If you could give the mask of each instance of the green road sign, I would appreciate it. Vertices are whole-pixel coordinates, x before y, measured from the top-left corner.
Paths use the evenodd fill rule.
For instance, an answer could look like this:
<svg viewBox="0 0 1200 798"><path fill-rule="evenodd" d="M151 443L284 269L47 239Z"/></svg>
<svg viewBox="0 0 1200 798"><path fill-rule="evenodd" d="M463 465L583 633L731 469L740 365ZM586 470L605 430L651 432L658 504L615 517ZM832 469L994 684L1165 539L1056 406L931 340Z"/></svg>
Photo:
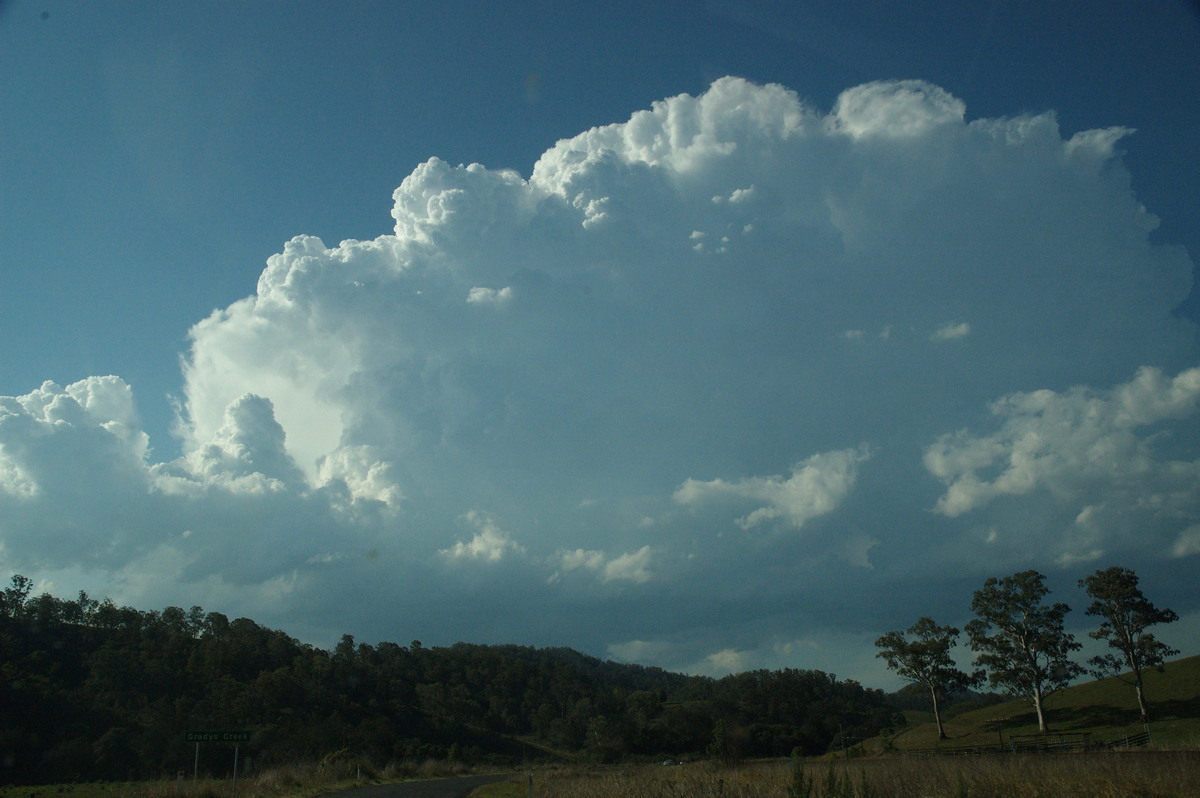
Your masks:
<svg viewBox="0 0 1200 798"><path fill-rule="evenodd" d="M185 742L211 742L234 743L247 742L250 738L250 732L242 730L227 730L223 731L189 731L185 733Z"/></svg>

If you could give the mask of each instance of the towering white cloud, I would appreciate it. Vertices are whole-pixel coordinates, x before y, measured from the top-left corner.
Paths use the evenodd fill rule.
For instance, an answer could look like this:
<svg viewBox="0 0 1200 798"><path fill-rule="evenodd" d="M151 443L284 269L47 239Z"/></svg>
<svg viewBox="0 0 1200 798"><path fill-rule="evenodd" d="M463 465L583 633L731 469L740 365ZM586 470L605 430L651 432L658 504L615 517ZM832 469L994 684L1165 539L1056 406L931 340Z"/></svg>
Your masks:
<svg viewBox="0 0 1200 798"><path fill-rule="evenodd" d="M0 524L4 552L36 567L73 562L109 566L126 560L141 550L142 542L134 531L143 524L136 501L147 493L149 481L145 460L148 443L140 429L130 387L116 377L93 377L62 387L50 381L25 396L0 398Z"/></svg>
<svg viewBox="0 0 1200 798"><path fill-rule="evenodd" d="M188 471L204 482L224 484L236 491L276 491L303 484L303 476L285 449L285 432L275 419L271 401L248 393L234 401L225 410L224 421L210 442L193 450L186 459Z"/></svg>
<svg viewBox="0 0 1200 798"><path fill-rule="evenodd" d="M1150 240L1157 220L1138 203L1117 147L1127 128L1062 133L1052 113L970 121L963 101L923 81L873 83L848 90L829 113L804 105L791 90L725 77L699 96L681 95L551 146L527 175L429 159L402 180L393 197L394 228L371 241L325 242L299 235L269 259L253 294L195 324L183 367L182 458L152 464L128 386L111 377L0 399L0 539L9 569L97 567L146 597L234 594L316 634L395 635L394 618L456 638L483 636L585 646L684 652L679 661L750 664L751 654L807 635L803 620L778 608L807 605L853 577L865 586L823 616L831 623L867 624L871 586L920 573L929 601L964 602L939 593L937 567L982 577L1001 564L996 541L1040 567L1076 567L1110 551L1157 552L1179 564L1197 553L1196 329L1171 312L1188 293L1192 262L1182 250ZM583 605L593 620L583 629L571 620ZM1134 535L1151 518L1155 534Z"/></svg>

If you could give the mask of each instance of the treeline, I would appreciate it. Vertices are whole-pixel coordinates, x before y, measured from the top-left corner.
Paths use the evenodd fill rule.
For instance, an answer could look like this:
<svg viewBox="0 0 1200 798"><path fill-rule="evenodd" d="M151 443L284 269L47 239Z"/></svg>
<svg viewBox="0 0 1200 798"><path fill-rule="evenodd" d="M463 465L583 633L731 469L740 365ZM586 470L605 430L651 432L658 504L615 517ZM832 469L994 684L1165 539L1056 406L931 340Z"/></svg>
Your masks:
<svg viewBox="0 0 1200 798"><path fill-rule="evenodd" d="M343 755L374 764L431 758L507 763L555 752L601 761L650 756L766 756L823 753L847 739L862 739L901 721L881 693L815 670L756 671L714 679L603 661L571 650L459 644L434 648L385 642L372 646L345 636L331 652L304 644L282 632L197 607L142 611L81 595L72 601L32 593L30 580L17 575L0 595L0 783L164 777L192 765L195 747L184 738L187 731L246 730L252 735L241 751L255 766Z"/></svg>

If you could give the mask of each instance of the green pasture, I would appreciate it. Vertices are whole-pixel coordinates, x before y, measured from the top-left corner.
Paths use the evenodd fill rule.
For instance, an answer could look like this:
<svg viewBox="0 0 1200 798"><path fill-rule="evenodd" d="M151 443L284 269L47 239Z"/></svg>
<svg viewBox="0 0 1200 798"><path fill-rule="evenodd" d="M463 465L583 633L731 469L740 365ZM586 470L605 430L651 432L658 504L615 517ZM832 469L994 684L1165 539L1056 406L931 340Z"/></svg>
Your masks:
<svg viewBox="0 0 1200 798"><path fill-rule="evenodd" d="M1116 676L1073 686L1051 696L1047 701L1049 726L1052 732L1090 732L1095 740L1112 740L1144 731L1139 718L1134 688ZM991 745L1011 736L1038 733L1037 722L1032 705L1026 700L1015 700L956 715L945 721L947 740L939 742L931 713L905 712L909 725L894 738L893 745L899 750ZM1154 671L1145 674L1145 689L1152 717L1150 730L1154 747L1200 747L1200 655L1168 662L1161 673ZM878 738L865 744L868 751L880 751L884 744Z"/></svg>

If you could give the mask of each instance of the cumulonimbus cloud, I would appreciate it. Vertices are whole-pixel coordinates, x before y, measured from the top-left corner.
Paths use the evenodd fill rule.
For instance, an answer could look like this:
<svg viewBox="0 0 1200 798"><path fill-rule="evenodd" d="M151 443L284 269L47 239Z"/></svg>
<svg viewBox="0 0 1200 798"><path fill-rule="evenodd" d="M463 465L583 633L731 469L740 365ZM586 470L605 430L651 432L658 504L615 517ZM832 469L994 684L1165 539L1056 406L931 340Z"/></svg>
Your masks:
<svg viewBox="0 0 1200 798"><path fill-rule="evenodd" d="M1171 312L1189 292L1192 265L1185 251L1150 239L1157 219L1138 202L1116 145L1133 133L1122 127L1063 134L1053 113L971 120L963 101L923 81L879 82L848 89L830 112L810 107L787 88L724 77L699 96L682 95L551 145L528 174L429 159L401 181L392 198L393 228L374 239L334 245L300 234L269 259L252 293L193 325L183 368L180 459L158 464L139 426L131 387L116 378L92 378L0 400L0 539L9 568L97 569L161 602L192 588L252 598L316 633L346 632L345 605L360 607L354 623L384 636L397 613L432 627L451 620L502 635L511 616L463 612L485 590L498 591L486 605L536 607L547 627L512 625L512 632L597 648L634 637L614 596L655 598L660 610L635 634L652 651L698 603L724 602L725 626L695 625L694 637L755 628L767 639L800 639L800 630L767 630L755 597L798 603L852 572L885 580L894 561L955 559L958 572L999 563L986 540L1020 536L1023 560L1063 564L1122 547L1195 555L1197 433L1188 415L1199 354L1194 326ZM595 601L586 640L564 640L553 610ZM769 651L769 642L744 640L696 648L692 663L718 651ZM343 603L336 608L319 594L336 583ZM1155 513L1138 504L1143 496L1164 497ZM717 592L740 567L749 576ZM837 610L857 624L854 601Z"/></svg>

